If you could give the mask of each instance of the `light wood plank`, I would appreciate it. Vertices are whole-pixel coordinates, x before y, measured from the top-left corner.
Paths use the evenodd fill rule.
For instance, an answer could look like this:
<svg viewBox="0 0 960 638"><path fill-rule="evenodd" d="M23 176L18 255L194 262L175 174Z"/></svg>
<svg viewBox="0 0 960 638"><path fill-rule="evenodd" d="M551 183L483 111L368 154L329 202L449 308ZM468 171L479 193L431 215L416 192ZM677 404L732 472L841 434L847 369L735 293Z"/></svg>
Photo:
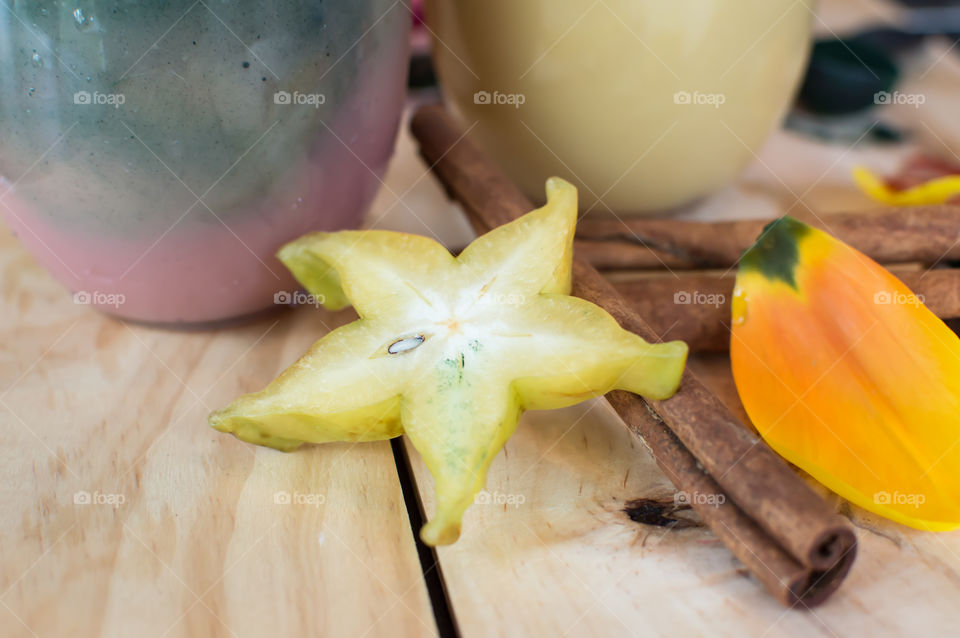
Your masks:
<svg viewBox="0 0 960 638"><path fill-rule="evenodd" d="M205 414L241 393L262 387L328 329L352 318L349 312L333 315L309 308L281 314L241 327L211 332L174 332L120 323L79 304L40 270L5 230L0 235L0 377L2 381L0 475L0 636L155 636L434 635L436 630L389 443L315 446L287 454L248 445L208 428ZM118 504L76 504L74 498L83 491L97 498L123 500ZM285 493L302 503L277 504L276 494Z"/></svg>
<svg viewBox="0 0 960 638"><path fill-rule="evenodd" d="M827 604L812 611L784 611L744 569L706 527L672 530L635 524L621 511L626 501L639 497L670 498L672 489L643 446L634 441L604 400L559 411L526 414L512 440L492 464L488 485L491 501L524 499L520 506L475 504L467 514L461 540L438 551L455 618L466 638L492 635L641 636L853 636L952 635L958 615L954 600L960 593L960 533L927 534L911 530L833 501L854 519L860 541L860 557L843 588ZM433 510L432 479L414 449L408 444L421 495L429 512ZM722 387L727 380L719 379L711 385Z"/></svg>

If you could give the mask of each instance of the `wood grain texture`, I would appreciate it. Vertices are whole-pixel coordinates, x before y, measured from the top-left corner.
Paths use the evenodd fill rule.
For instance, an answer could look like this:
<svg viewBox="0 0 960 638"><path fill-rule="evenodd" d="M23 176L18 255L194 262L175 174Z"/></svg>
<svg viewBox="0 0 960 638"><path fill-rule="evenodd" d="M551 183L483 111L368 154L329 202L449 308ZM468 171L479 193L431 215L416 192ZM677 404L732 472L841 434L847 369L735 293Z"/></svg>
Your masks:
<svg viewBox="0 0 960 638"><path fill-rule="evenodd" d="M173 332L116 322L78 304L31 261L5 229L0 236L0 429L4 442L0 456L0 636L286 636L433 635L436 630L389 443L311 446L290 454L254 447L208 428L205 414L241 393L261 388L329 328L352 318L350 312L333 315L310 308L281 313L245 326L209 332Z"/></svg>
<svg viewBox="0 0 960 638"><path fill-rule="evenodd" d="M829 601L813 610L784 610L747 572L706 527L672 529L634 524L622 510L634 498L672 499L674 492L648 452L634 440L605 401L599 400L563 410L525 413L515 434L491 466L485 494L466 514L460 541L437 550L453 611L464 637L545 635L674 637L679 636L741 637L746 636L953 636L960 616L954 602L960 591L960 533L936 534L911 530L852 507L810 482L856 525L861 554L843 587ZM726 357L695 357L690 370L734 408L739 401L724 390L733 387ZM412 447L407 444L425 509L433 511L432 478Z"/></svg>

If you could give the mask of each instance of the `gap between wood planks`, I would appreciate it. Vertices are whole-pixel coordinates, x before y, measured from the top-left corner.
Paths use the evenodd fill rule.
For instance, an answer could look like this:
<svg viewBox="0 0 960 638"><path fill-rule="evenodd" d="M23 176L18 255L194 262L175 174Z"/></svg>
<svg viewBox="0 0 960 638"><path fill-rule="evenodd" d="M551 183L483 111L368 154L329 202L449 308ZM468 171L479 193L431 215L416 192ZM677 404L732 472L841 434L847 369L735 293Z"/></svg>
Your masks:
<svg viewBox="0 0 960 638"><path fill-rule="evenodd" d="M456 638L460 636L445 587L441 567L435 549L424 544L420 539L419 532L424 523L425 513L416 485L412 469L403 442L403 437L394 437L390 442L395 461L399 480L425 583L430 600L440 638Z"/></svg>

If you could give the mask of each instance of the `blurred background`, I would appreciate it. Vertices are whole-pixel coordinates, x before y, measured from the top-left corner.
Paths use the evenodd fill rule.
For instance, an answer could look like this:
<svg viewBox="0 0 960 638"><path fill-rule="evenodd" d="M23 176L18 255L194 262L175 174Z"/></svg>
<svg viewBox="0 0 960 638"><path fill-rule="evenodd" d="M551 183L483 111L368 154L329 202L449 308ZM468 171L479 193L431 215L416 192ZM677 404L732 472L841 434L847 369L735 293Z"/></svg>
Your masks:
<svg viewBox="0 0 960 638"><path fill-rule="evenodd" d="M503 1L479 4L427 0L425 25L416 27L411 83L418 88L433 84L438 74L442 92L473 135L534 198L545 173L561 173L579 183L584 210L604 215L667 214L683 218L766 217L874 209L879 204L854 183L853 168L862 165L899 190L960 171L960 133L953 120L960 99L960 4L951 1L847 0L746 3L672 3L560 2L553 17ZM473 103L474 92L501 93L503 104Z"/></svg>

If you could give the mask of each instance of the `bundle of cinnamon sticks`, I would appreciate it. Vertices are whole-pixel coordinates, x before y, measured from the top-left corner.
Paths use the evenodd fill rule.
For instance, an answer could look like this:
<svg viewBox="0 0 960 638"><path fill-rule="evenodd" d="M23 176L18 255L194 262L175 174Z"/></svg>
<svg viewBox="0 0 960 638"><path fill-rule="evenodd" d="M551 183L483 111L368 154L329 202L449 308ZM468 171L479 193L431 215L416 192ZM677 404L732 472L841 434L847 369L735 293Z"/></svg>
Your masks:
<svg viewBox="0 0 960 638"><path fill-rule="evenodd" d="M658 275L622 273L608 275L617 290L664 341L676 339L686 341L692 352L723 352L729 350L731 310L730 304L734 287L735 269L728 273L712 273L673 271ZM891 271L903 281L930 310L953 326L952 320L960 319L960 269L948 268L925 270L907 270L891 266ZM960 209L958 209L956 223L960 228Z"/></svg>
<svg viewBox="0 0 960 638"><path fill-rule="evenodd" d="M692 351L726 351L729 346L730 305L736 265L740 255L756 240L769 220L714 222L687 222L659 219L583 219L578 225L577 253L600 270L607 271L619 292L664 340L679 339L687 342ZM960 205L899 208L872 213L823 215L808 222L832 234L884 265L911 263L930 266L960 259ZM960 268L943 268L910 270L890 268L936 315L945 320L960 318ZM702 269L721 269L710 274Z"/></svg>
<svg viewBox="0 0 960 638"><path fill-rule="evenodd" d="M770 220L753 220L706 222L688 222L664 219L606 217L602 219L589 218L579 221L577 231L581 254L600 270L631 269L658 269L725 268L735 265L743 251L752 245ZM866 213L824 215L805 221L830 233L881 263L925 262L930 263L960 259L960 205L909 207Z"/></svg>
<svg viewBox="0 0 960 638"><path fill-rule="evenodd" d="M694 496L689 502L714 533L783 605L810 607L824 601L837 589L850 568L856 553L856 537L848 521L835 513L781 458L731 413L720 400L687 371L677 394L665 401L648 401L627 392L611 392L607 398L633 433L648 446L658 464L678 490ZM535 207L468 138L440 105L420 107L410 125L425 160L453 198L459 201L479 233L518 218ZM602 306L624 327L652 342L661 339L637 308L584 257L583 240L575 248L573 294ZM640 247L691 266L707 260L701 252L673 245L650 233L657 246ZM721 259L722 252L709 259Z"/></svg>

